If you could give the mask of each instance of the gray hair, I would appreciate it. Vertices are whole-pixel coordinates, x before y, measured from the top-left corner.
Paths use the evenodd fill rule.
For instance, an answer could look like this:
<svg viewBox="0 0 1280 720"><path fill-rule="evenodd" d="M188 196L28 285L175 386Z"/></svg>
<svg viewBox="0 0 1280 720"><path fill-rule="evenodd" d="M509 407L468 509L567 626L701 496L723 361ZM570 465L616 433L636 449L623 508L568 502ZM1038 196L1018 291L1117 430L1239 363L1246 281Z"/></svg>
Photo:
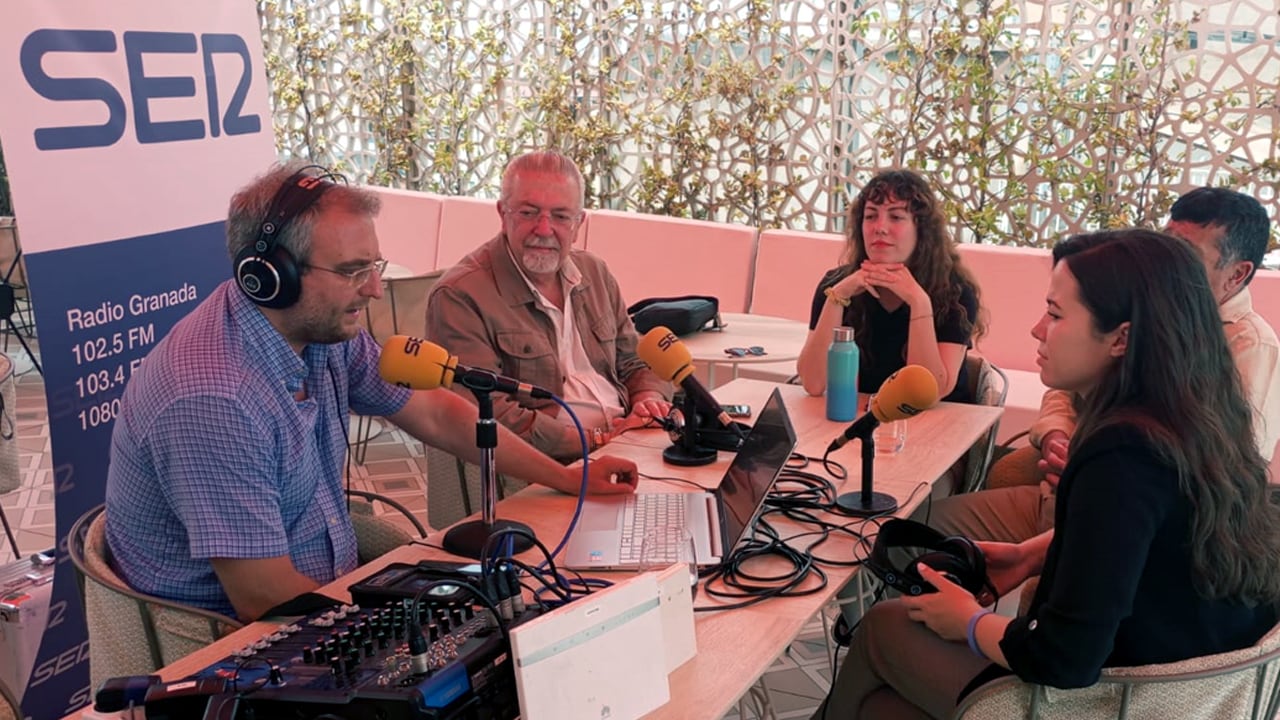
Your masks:
<svg viewBox="0 0 1280 720"><path fill-rule="evenodd" d="M585 204L585 183L580 170L572 159L554 149L527 152L512 159L503 171L500 199L505 205L513 189L515 175L519 173L529 172L553 173L574 180L579 191L579 208Z"/></svg>
<svg viewBox="0 0 1280 720"><path fill-rule="evenodd" d="M226 226L227 247L230 258L234 260L242 250L256 241L273 200L285 181L308 165L305 161L294 161L273 165L270 169L236 192L230 201ZM381 203L380 198L369 190L350 186L339 180L313 204L290 221L277 237L277 244L289 251L298 263L308 263L311 254L312 234L316 220L322 212L332 208L339 208L353 213L372 217L378 214ZM323 168L314 167L306 172L312 176L325 176Z"/></svg>

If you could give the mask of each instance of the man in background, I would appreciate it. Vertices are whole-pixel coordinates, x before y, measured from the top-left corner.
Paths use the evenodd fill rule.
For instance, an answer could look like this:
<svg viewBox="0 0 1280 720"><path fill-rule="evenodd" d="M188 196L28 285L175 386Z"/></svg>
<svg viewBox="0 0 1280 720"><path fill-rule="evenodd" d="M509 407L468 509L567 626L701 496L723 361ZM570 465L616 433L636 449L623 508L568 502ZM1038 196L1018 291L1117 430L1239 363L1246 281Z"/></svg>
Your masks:
<svg viewBox="0 0 1280 720"><path fill-rule="evenodd" d="M553 150L518 155L504 170L498 209L503 232L462 259L435 286L428 301L426 337L457 355L462 364L500 369L502 374L546 388L569 403L581 422L592 450L626 429L641 426L668 413L670 385L649 370L636 354L638 339L615 280L602 259L571 247L583 219L584 189L582 174L572 160ZM495 396L494 413L499 422L542 451L565 462L581 456L581 442L572 421L554 401Z"/></svg>

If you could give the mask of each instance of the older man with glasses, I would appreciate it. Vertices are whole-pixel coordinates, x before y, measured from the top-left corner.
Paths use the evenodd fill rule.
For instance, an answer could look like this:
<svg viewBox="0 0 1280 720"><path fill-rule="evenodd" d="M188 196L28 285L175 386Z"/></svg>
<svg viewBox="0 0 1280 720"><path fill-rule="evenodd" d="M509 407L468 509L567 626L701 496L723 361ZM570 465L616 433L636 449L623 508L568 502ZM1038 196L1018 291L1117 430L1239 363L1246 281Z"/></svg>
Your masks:
<svg viewBox="0 0 1280 720"><path fill-rule="evenodd" d="M376 195L292 164L275 168L232 197L226 230L234 278L217 287L155 346L127 385L113 433L106 494L106 533L119 570L129 584L144 592L251 620L356 568L356 544L341 488L349 412L384 417L416 438L474 462L475 408L448 390L414 391L385 382L378 374L380 350L360 322L369 300L381 297L381 272L385 267L372 221L380 207ZM570 493L580 489L581 472L563 466L503 430L498 470ZM591 463L588 491L631 492L636 478L634 462L602 457Z"/></svg>
<svg viewBox="0 0 1280 720"><path fill-rule="evenodd" d="M527 153L512 160L504 171L498 209L503 232L462 259L436 283L427 305L427 338L457 354L462 364L501 368L503 374L550 389L574 408L594 449L619 433L667 414L670 386L648 369L635 353L638 339L615 280L602 259L571 247L583 218L584 186L580 171L570 159L554 150ZM575 426L553 401L494 397L494 414L501 423L544 452L566 461L579 456L581 445Z"/></svg>

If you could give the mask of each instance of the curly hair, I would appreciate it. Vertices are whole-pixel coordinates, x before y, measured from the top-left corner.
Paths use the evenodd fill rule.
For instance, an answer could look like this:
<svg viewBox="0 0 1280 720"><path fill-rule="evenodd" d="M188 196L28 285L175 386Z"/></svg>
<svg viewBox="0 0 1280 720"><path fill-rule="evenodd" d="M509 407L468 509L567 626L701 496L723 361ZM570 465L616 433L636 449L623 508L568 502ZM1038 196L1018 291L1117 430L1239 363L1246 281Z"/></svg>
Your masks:
<svg viewBox="0 0 1280 720"><path fill-rule="evenodd" d="M1266 464L1256 448L1251 410L1224 334L1203 263L1189 244L1154 230L1130 229L1076 235L1058 244L1053 251L1054 263L1065 262L1078 283L1081 302L1090 312L1096 332L1108 333L1128 321L1127 351L1083 402L1074 446L1102 428L1122 424L1138 427L1164 462L1176 469L1181 490L1192 507L1189 548L1195 587L1204 598L1235 599L1251 604L1280 601L1280 508L1269 500Z"/></svg>
<svg viewBox="0 0 1280 720"><path fill-rule="evenodd" d="M948 230L940 204L926 180L914 171L900 169L880 172L872 178L856 197L850 206L846 220L846 244L841 257L841 276L854 272L866 258L862 220L867 203L884 203L894 200L907 203L917 229L916 246L905 264L915 280L927 293L933 306L935 329L957 319L973 339L981 337L986 329L978 286L972 275L963 265ZM863 293L851 305L856 333L861 335L867 331L868 303L876 301ZM962 291L966 286L972 291L979 308L979 315L971 322L960 302Z"/></svg>

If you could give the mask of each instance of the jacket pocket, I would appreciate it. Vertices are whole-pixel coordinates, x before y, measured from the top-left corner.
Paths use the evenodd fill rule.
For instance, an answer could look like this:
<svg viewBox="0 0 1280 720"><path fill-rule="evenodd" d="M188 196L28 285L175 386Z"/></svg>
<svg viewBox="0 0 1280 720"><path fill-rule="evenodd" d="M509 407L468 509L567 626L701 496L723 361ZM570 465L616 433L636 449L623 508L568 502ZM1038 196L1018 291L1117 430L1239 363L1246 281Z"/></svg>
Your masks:
<svg viewBox="0 0 1280 720"><path fill-rule="evenodd" d="M502 367L498 369L504 374L535 384L545 383L548 375L555 375L557 366L555 351L545 336L525 330L511 330L496 332L497 349Z"/></svg>

